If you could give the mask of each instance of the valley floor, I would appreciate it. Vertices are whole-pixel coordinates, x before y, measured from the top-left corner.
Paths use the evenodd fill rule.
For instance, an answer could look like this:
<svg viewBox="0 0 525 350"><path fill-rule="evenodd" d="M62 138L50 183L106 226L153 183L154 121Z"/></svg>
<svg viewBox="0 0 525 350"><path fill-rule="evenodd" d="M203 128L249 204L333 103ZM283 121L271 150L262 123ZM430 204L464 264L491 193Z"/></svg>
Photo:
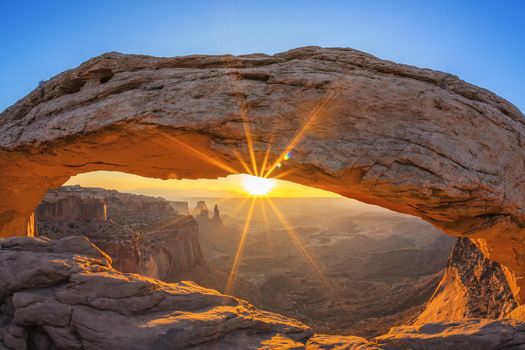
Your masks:
<svg viewBox="0 0 525 350"><path fill-rule="evenodd" d="M285 228L269 211L264 219L260 213L262 209L257 207L247 235L237 277L243 284L231 292L263 308L295 318L312 326L316 331L335 334L351 334L369 337L385 333L393 326L407 324L414 320L432 295L442 276L453 240L420 220L384 210L368 211L358 210L354 213L343 205L339 199L314 199L302 200L300 206L293 200L274 200L276 206L288 220L289 228ZM232 217L228 216L228 208L234 203L222 203L226 213L223 225L215 225L205 222L199 222L199 239L205 256L214 267L228 273L237 250L244 222L242 213ZM246 281L259 291L258 296L245 293Z"/></svg>

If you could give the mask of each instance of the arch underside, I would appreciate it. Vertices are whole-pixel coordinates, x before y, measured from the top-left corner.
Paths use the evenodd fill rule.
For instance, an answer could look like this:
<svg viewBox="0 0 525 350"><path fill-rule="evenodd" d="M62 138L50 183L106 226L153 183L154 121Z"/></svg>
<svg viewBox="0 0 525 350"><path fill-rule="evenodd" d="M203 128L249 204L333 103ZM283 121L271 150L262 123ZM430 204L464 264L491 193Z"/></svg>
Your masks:
<svg viewBox="0 0 525 350"><path fill-rule="evenodd" d="M255 158L259 167L268 153L267 171L282 158L282 153L292 148L293 157L271 173L285 179L420 217L451 235L470 237L485 254L505 267L507 278L518 301L525 297L521 287L525 276L524 239L524 155L522 143L525 133L523 114L508 102L487 91L463 82L453 75L386 62L356 50L306 47L271 56L260 54L241 56L194 56L166 58L110 53L92 59L49 80L0 115L0 167L2 178L0 189L0 236L32 234L31 215L47 190L63 184L71 175L98 170L113 170L157 178L212 178L245 172L243 161L250 164Z"/></svg>

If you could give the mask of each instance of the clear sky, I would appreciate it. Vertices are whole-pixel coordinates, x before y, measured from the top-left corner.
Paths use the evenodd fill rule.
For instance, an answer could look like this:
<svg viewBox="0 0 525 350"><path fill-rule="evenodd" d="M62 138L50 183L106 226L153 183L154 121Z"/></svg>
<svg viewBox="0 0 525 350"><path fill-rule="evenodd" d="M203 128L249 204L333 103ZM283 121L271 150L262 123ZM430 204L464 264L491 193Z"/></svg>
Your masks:
<svg viewBox="0 0 525 350"><path fill-rule="evenodd" d="M234 1L177 1L101 0L79 1L14 1L0 0L0 110L5 109L36 87L39 80L45 80L66 69L74 67L90 57L109 51L171 56L199 53L214 54L231 53L236 54L256 52L274 53L305 45L349 47L368 52L382 58L408 64L450 72L467 81L492 90L525 111L525 1L517 0L486 1L482 0L420 0L300 1L296 0Z"/></svg>
<svg viewBox="0 0 525 350"><path fill-rule="evenodd" d="M109 51L169 56L197 53L217 54L226 53L238 54L256 52L274 53L305 45L352 47L394 61L451 72L458 75L465 80L490 89L525 110L525 0L452 0L376 1L372 0L310 1L287 0L241 1L176 1L134 0L46 1L0 0L0 110L4 109L36 87L39 80L46 79L91 57Z"/></svg>

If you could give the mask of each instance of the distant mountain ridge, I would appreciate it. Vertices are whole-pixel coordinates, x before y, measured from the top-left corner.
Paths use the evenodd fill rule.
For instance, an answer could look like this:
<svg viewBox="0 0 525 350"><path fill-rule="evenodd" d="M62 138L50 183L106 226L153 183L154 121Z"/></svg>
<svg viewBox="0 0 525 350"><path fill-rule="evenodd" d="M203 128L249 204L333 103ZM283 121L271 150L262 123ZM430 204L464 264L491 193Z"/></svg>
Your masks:
<svg viewBox="0 0 525 350"><path fill-rule="evenodd" d="M204 188L188 189L180 189L172 190L164 188L139 188L128 191L128 192L136 194L141 194L151 196L157 196L162 197L169 200L178 200L190 198L242 198L247 196L242 193L233 191L225 190L212 190Z"/></svg>

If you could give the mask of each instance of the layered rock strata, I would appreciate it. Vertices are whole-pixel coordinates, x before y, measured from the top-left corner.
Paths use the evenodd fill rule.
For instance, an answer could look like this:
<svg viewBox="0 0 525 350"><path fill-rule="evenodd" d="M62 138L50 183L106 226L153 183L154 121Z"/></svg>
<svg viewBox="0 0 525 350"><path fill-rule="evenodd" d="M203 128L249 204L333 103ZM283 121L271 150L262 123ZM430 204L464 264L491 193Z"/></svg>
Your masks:
<svg viewBox="0 0 525 350"><path fill-rule="evenodd" d="M85 188L78 186L66 186L48 192L36 210L36 222L39 235L55 239L75 235L85 235L113 258L115 268L125 272L132 272L167 281L174 281L189 277L196 267L204 264L203 258L198 239L197 224L191 216L178 215L170 202L165 199L124 193L98 188Z"/></svg>

